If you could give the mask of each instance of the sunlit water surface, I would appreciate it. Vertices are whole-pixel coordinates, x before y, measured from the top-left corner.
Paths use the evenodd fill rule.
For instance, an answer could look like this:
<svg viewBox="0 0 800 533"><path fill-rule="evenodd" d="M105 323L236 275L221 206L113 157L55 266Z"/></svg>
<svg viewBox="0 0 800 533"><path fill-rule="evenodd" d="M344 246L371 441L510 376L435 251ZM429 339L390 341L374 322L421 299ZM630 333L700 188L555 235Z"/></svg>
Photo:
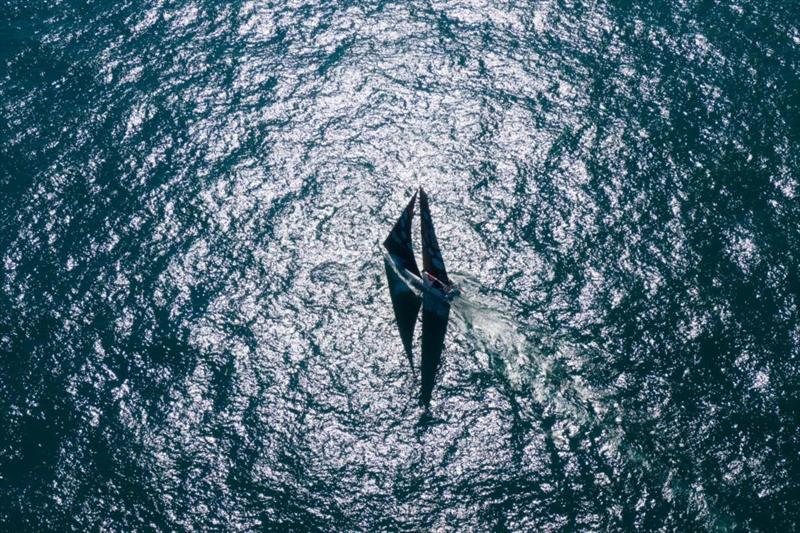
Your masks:
<svg viewBox="0 0 800 533"><path fill-rule="evenodd" d="M798 167L800 156L800 8L793 2L624 2L377 2L4 1L0 7L0 352L0 519L8 530L451 530L455 531L800 530L800 316ZM454 303L436 385L427 414L419 405L419 376L410 370L394 321L379 244L418 185L427 189L444 257L465 295Z"/></svg>

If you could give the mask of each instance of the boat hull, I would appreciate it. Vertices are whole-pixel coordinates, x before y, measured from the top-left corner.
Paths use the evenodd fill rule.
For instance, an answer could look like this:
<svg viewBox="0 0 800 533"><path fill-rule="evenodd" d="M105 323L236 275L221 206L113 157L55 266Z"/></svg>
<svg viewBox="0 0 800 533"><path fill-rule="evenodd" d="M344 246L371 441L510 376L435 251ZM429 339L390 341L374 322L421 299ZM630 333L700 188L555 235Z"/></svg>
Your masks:
<svg viewBox="0 0 800 533"><path fill-rule="evenodd" d="M390 263L398 275L411 287L422 293L442 302L447 303L451 302L460 292L457 288L452 287L450 291L446 292L430 284L426 284L421 277L401 266L401 263L390 253L388 253Z"/></svg>

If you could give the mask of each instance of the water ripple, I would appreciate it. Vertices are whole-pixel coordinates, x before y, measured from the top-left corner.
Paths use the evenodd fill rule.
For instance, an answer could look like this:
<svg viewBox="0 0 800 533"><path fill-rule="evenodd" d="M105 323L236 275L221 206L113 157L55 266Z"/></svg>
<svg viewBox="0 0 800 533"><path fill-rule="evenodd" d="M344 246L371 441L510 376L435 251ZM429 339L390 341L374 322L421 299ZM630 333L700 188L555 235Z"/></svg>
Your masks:
<svg viewBox="0 0 800 533"><path fill-rule="evenodd" d="M798 322L797 89L800 42L796 8L732 2L621 6L599 2L488 3L477 0L397 4L148 2L80 5L54 0L34 5L6 1L0 84L0 186L6 201L0 209L0 348L5 356L0 386L2 478L7 487L0 518L9 529L225 530L797 530L797 431ZM430 410L417 406L420 377L410 369L395 327L378 244L417 185L428 189L444 257L465 295L455 303Z"/></svg>

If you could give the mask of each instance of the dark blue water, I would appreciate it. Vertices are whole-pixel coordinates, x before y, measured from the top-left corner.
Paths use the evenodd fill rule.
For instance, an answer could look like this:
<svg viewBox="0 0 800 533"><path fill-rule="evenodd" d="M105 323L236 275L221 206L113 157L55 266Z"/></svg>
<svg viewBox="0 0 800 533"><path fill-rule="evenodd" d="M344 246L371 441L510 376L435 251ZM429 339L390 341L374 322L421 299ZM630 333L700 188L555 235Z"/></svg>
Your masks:
<svg viewBox="0 0 800 533"><path fill-rule="evenodd" d="M600 1L347 3L160 1L124 2L0 1L0 413L0 519L4 530L559 531L790 531L800 529L800 189L800 6L791 2L688 1L646 4ZM394 320L379 244L418 185L426 188L447 267L465 294L454 302L429 409L419 406L420 375L410 369Z"/></svg>

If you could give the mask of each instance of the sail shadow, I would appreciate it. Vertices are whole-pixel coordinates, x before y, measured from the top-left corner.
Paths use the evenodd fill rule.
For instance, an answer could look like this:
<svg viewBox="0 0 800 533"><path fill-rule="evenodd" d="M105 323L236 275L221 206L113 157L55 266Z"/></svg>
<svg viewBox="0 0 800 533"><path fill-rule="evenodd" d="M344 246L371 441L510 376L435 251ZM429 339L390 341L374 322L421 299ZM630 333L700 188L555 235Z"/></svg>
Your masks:
<svg viewBox="0 0 800 533"><path fill-rule="evenodd" d="M414 369L412 344L414 331L420 307L422 303L420 298L408 285L405 281L400 278L395 268L390 264L390 260L384 255L384 262L386 271L387 281L389 287L395 318L406 355L412 370Z"/></svg>
<svg viewBox="0 0 800 533"><path fill-rule="evenodd" d="M423 295L421 355L421 363L420 367L421 379L420 404L427 408L430 402L444 346L445 335L449 319L450 307L448 303L437 300L429 295Z"/></svg>

